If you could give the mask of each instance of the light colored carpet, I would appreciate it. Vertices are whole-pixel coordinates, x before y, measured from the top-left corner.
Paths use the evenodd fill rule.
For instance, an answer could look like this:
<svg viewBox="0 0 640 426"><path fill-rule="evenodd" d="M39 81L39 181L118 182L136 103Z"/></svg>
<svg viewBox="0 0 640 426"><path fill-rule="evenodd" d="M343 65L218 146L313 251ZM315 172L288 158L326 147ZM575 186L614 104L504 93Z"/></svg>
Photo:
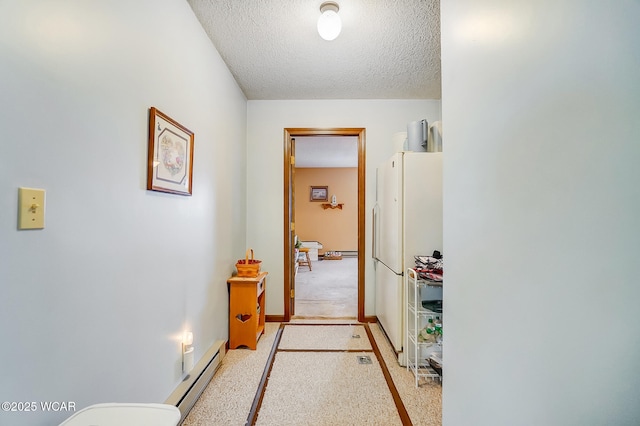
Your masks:
<svg viewBox="0 0 640 426"><path fill-rule="evenodd" d="M229 350L223 359L220 367L209 384L204 391L183 423L184 426L205 425L209 426L238 425L244 425L247 419L276 335L280 323L265 323L265 332L258 342L257 350L241 349Z"/></svg>
<svg viewBox="0 0 640 426"><path fill-rule="evenodd" d="M390 344L378 324L371 324L370 328L394 383L400 395L413 424L417 426L437 426L442 424L442 387L440 382L429 379L426 380L422 379L420 383L420 387L415 387L415 378L411 372L398 364L394 349Z"/></svg>
<svg viewBox="0 0 640 426"><path fill-rule="evenodd" d="M230 350L223 360L220 368L184 422L184 426L205 425L244 425L246 421L275 337L280 323L266 323L265 334L259 341L255 351L244 349ZM391 376L414 425L435 426L441 425L441 383L427 380L416 389L413 375L398 364L392 348L377 324L370 324L370 328ZM359 388L356 392L364 393L370 390ZM349 423L334 423L338 426Z"/></svg>
<svg viewBox="0 0 640 426"><path fill-rule="evenodd" d="M339 260L325 260L312 262L312 268L311 272L306 266L300 266L295 279L295 313L296 317L357 318L357 303L358 299L357 288L358 279L357 272L358 263L356 256Z"/></svg>
<svg viewBox="0 0 640 426"><path fill-rule="evenodd" d="M372 360L372 364L358 364L356 352L278 352L269 379L256 425L313 425L322 426L345 425L378 425L382 426L403 425L377 359L371 352L367 353Z"/></svg>
<svg viewBox="0 0 640 426"><path fill-rule="evenodd" d="M314 325L310 326L292 324L285 327L278 349L332 350L373 350L367 335L363 325Z"/></svg>

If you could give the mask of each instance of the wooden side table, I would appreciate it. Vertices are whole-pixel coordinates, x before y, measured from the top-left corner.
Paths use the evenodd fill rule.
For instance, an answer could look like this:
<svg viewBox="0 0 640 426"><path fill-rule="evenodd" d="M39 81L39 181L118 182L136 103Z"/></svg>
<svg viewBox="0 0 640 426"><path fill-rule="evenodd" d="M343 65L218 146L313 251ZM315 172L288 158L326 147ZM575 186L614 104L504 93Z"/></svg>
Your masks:
<svg viewBox="0 0 640 426"><path fill-rule="evenodd" d="M229 288L229 349L235 349L241 346L245 346L252 350L256 349L258 340L264 332L265 320L265 298L266 278L267 272L261 272L257 277L251 278L246 278L234 276L230 277L227 281Z"/></svg>

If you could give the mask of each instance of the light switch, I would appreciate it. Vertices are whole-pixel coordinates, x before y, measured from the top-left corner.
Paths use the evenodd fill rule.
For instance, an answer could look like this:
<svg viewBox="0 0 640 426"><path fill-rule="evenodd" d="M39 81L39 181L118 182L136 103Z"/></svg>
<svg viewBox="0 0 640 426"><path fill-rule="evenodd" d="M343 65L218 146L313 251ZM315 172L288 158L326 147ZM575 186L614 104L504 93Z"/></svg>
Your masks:
<svg viewBox="0 0 640 426"><path fill-rule="evenodd" d="M19 206L18 229L40 229L44 228L45 207L45 190L41 189L25 188L19 188Z"/></svg>

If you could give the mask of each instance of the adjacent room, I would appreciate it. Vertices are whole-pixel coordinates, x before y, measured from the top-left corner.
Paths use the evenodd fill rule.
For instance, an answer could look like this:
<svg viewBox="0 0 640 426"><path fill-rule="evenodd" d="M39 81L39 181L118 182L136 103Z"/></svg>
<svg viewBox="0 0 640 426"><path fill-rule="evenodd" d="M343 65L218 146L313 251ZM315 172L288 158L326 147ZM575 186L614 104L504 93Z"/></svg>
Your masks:
<svg viewBox="0 0 640 426"><path fill-rule="evenodd" d="M299 318L340 318L357 320L358 304L358 168L357 138L336 136L324 137L309 136L295 138L295 211L296 237L299 241L295 248L296 261L294 317Z"/></svg>

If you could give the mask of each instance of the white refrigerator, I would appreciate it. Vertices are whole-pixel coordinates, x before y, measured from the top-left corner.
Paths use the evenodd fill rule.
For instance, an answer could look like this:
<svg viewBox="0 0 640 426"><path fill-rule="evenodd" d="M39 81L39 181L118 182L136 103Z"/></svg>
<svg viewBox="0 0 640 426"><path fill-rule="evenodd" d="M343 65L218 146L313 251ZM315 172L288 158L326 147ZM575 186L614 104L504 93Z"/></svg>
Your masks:
<svg viewBox="0 0 640 426"><path fill-rule="evenodd" d="M375 298L376 316L398 355L398 360L401 365L405 365L403 350L405 336L406 304L404 290L404 277L406 269L415 266L414 255L431 255L435 249L442 252L443 247L442 184L442 152L398 152L379 166L376 173L376 203L373 210L373 254L375 270ZM423 299L442 300L442 288L426 288L431 294L422 294Z"/></svg>

